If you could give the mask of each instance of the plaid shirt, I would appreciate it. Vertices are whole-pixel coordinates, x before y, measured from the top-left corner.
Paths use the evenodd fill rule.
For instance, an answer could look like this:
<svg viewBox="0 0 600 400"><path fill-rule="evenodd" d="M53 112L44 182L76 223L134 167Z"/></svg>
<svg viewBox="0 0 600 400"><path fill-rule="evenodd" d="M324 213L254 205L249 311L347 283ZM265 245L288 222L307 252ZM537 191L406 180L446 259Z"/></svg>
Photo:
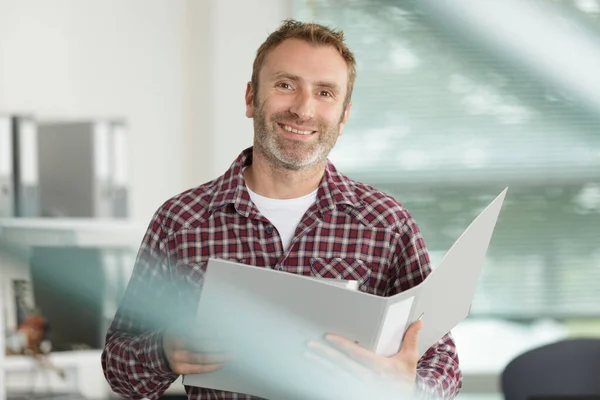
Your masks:
<svg viewBox="0 0 600 400"><path fill-rule="evenodd" d="M304 215L287 250L283 249L277 231L252 203L243 178L243 168L251 164L252 148L242 153L222 177L169 199L154 215L140 247L137 261L122 304L107 334L102 360L105 376L114 391L127 398L158 399L177 377L169 368L162 351L162 328L168 323L167 316L180 306L182 296L190 307L197 303L206 264L210 257L228 259L260 267L277 268L291 273L343 279L357 279L362 291L382 296L391 296L421 283L431 271L427 250L418 228L408 212L393 198L371 187L351 180L340 174L329 161L317 193L317 199ZM437 397L452 398L459 393L462 378L455 346L451 336L447 335L430 349L418 362L417 386L424 392ZM251 396L187 386L188 399L250 399ZM189 292L178 290L174 297L172 283L182 281L190 288Z"/></svg>

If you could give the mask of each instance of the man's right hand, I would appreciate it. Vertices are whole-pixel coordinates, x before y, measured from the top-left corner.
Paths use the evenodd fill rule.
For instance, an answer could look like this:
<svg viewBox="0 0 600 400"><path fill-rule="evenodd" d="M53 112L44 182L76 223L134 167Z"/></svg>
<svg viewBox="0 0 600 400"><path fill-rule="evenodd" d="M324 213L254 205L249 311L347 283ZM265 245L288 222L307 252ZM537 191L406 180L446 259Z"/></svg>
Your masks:
<svg viewBox="0 0 600 400"><path fill-rule="evenodd" d="M162 343L164 354L171 370L177 374L203 374L213 372L221 369L230 358L223 353L217 352L208 352L191 346L182 339L173 336L165 332Z"/></svg>

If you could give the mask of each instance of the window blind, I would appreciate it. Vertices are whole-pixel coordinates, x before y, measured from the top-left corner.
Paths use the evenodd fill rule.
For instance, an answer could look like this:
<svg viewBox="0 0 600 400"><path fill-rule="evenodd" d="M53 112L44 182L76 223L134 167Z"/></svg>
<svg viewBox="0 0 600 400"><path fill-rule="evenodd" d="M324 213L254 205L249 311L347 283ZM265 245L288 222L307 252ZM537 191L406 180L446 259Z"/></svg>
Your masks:
<svg viewBox="0 0 600 400"><path fill-rule="evenodd" d="M594 69L600 60L600 8L596 2L536 1L471 2L475 9L465 7L467 1L292 0L294 17L306 21L315 21L344 30L348 44L357 57L357 75L350 120L330 158L343 173L394 195L411 213L421 228L434 265L486 204L506 186L510 189L492 241L472 309L472 315L525 319L544 318L600 317L600 103L593 92L600 94L600 75Z"/></svg>

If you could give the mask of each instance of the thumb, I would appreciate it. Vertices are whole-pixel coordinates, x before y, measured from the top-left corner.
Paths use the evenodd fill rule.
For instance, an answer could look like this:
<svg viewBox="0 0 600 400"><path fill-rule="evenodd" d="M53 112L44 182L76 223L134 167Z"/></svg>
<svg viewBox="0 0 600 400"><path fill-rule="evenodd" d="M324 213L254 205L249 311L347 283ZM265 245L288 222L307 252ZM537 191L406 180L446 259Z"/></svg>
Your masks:
<svg viewBox="0 0 600 400"><path fill-rule="evenodd" d="M400 350L401 353L411 352L418 352L418 336L421 329L423 325L423 320L418 320L410 325L405 334L402 346Z"/></svg>

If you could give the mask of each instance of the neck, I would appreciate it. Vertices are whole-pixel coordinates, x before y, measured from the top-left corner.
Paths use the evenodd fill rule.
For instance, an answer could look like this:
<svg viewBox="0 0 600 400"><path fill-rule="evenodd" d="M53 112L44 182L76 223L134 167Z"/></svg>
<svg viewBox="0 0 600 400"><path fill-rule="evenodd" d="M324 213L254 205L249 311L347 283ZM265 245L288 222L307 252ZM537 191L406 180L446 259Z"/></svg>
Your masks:
<svg viewBox="0 0 600 400"><path fill-rule="evenodd" d="M308 194L314 191L319 185L323 176L326 162L324 161L302 170L296 171L274 166L267 162L257 151L253 150L252 164L244 171L244 176L247 186L254 192L265 197L277 199L290 199L300 197Z"/></svg>

